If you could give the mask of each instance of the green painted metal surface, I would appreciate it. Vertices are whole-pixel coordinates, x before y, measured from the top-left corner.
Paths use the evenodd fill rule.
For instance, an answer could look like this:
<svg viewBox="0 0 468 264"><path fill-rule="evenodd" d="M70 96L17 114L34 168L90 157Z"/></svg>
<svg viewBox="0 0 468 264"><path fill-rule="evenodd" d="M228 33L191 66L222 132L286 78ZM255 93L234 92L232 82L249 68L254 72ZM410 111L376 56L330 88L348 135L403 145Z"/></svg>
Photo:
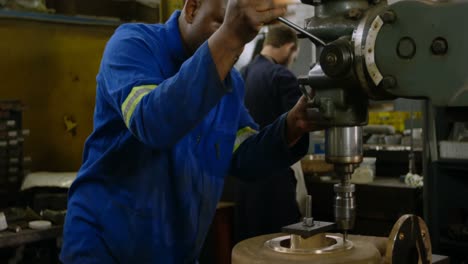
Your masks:
<svg viewBox="0 0 468 264"><path fill-rule="evenodd" d="M443 2L423 1L401 1L388 7L396 12L397 18L393 24L385 24L378 35L375 49L377 65L383 76L394 76L397 81L397 86L387 91L400 97L425 97L430 98L433 104L441 106L468 106L468 34L467 30L468 22L468 2L452 1ZM398 56L398 44L402 38L409 38L413 40L416 47L414 56ZM448 44L448 52L443 55L435 55L431 49L432 43L435 38L444 38ZM404 41L404 46L400 49L408 52L408 42Z"/></svg>

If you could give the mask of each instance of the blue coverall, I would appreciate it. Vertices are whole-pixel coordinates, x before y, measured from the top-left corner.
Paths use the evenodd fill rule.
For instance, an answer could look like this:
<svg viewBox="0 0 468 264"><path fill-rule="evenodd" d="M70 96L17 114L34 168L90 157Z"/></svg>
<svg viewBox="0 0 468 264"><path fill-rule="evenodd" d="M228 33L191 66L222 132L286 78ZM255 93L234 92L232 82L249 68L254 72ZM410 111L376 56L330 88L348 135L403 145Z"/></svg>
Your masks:
<svg viewBox="0 0 468 264"><path fill-rule="evenodd" d="M191 56L184 49L178 26L179 12L175 12L165 25L127 24L119 27L106 46L97 80L97 90L93 132L86 141L82 166L75 181L70 188L61 259L65 263L196 263L222 191L225 175L229 173L243 177L253 177L261 172L288 167L306 153L308 141L304 136L296 146L288 148L285 142L286 114L261 132L253 133L256 126L243 105L244 85L239 73L233 70L224 81L220 81L207 41Z"/></svg>

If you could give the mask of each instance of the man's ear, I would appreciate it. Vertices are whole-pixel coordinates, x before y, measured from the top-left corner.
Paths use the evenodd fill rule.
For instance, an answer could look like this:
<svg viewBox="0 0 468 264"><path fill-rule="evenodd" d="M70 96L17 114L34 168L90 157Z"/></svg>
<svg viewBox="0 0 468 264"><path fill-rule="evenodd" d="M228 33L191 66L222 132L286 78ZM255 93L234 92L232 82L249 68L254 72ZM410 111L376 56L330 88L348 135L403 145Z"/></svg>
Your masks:
<svg viewBox="0 0 468 264"><path fill-rule="evenodd" d="M186 0L186 2L184 8L184 15L185 19L188 24L192 24L201 4L200 0Z"/></svg>
<svg viewBox="0 0 468 264"><path fill-rule="evenodd" d="M297 47L295 43L291 42L285 44L285 47L289 52L293 53L292 52L296 51Z"/></svg>

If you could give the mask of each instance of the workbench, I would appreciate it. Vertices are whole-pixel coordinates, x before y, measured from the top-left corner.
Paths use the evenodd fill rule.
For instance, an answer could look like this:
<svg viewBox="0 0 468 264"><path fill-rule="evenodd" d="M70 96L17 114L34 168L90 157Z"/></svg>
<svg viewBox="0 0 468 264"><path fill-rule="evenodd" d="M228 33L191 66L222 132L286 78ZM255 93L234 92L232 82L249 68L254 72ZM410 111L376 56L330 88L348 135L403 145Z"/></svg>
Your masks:
<svg viewBox="0 0 468 264"><path fill-rule="evenodd" d="M0 232L0 263L6 263L9 261L24 263L51 264L60 263L58 258L59 252L59 246L61 239L63 226L52 226L51 228L44 230L40 230L24 229L16 233L12 231L4 231Z"/></svg>
<svg viewBox="0 0 468 264"><path fill-rule="evenodd" d="M43 230L39 230L25 229L17 233L10 231L4 231L0 232L0 248L4 248L15 247L30 243L42 241L55 239L61 236L63 228L62 226L54 226L49 229Z"/></svg>
<svg viewBox="0 0 468 264"><path fill-rule="evenodd" d="M234 203L228 202L220 202L217 206L216 214L215 215L205 242L204 249L200 257L200 261L205 260L201 263L230 263L231 251L234 245L233 234L233 227ZM13 248L37 242L43 242L50 243L50 248L54 255L58 257L57 239L62 236L63 228L62 226L53 226L52 228L44 230L40 230L24 229L17 233L7 230L0 232L0 250L2 249ZM0 263L3 263L0 255Z"/></svg>

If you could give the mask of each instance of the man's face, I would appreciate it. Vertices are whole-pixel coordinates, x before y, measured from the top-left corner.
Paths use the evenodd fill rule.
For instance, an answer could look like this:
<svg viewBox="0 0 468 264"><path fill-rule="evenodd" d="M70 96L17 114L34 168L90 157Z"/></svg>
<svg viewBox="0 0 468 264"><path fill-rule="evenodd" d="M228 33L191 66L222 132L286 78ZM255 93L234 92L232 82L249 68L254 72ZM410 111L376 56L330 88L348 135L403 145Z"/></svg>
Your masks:
<svg viewBox="0 0 468 264"><path fill-rule="evenodd" d="M222 24L224 20L225 11L226 11L227 0L199 0L201 4L194 17L194 20L192 25L194 44L197 48L205 42Z"/></svg>

